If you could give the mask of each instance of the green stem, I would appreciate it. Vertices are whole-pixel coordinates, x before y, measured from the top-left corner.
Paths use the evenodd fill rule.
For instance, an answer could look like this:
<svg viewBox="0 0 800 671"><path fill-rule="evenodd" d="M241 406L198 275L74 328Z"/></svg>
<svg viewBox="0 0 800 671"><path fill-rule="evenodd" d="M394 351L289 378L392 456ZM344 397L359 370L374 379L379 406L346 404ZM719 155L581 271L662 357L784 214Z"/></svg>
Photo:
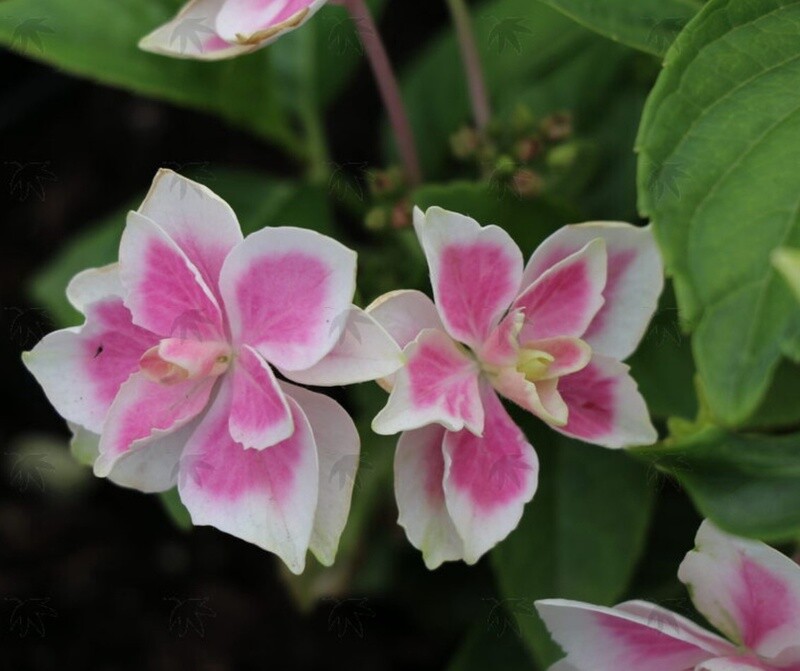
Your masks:
<svg viewBox="0 0 800 671"><path fill-rule="evenodd" d="M309 180L314 183L325 183L330 177L330 157L324 125L324 111L318 97L318 76L315 51L316 43L313 27L308 24L302 31L298 31L298 39L305 40L300 52L304 58L303 66L306 74L302 77L303 89L300 93L300 115L304 128Z"/></svg>
<svg viewBox="0 0 800 671"><path fill-rule="evenodd" d="M476 40L471 16L465 0L447 0L454 23L468 84L476 126L481 131L487 127L491 119L491 110L487 88Z"/></svg>

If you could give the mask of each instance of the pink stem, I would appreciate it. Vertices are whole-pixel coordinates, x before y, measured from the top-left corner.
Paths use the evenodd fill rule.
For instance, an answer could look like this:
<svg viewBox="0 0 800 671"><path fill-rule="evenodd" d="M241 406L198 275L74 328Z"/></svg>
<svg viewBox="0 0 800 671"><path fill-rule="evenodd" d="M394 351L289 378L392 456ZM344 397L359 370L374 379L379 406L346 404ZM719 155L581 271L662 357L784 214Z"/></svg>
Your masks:
<svg viewBox="0 0 800 671"><path fill-rule="evenodd" d="M349 11L358 31L372 69L392 127L408 180L413 187L422 182L421 170L415 140L396 77L374 20L364 0L340 0L339 4L344 5Z"/></svg>
<svg viewBox="0 0 800 671"><path fill-rule="evenodd" d="M491 119L491 109L484 75L470 14L464 0L447 0L454 22L468 84L477 129L481 131L485 130Z"/></svg>

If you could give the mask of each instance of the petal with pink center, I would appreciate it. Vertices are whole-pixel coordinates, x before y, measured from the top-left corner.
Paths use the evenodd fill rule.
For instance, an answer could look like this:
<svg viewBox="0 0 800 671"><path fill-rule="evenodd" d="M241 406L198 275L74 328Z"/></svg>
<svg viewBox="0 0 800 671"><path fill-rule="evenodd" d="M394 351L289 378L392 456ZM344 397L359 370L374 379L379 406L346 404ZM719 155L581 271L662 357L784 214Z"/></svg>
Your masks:
<svg viewBox="0 0 800 671"><path fill-rule="evenodd" d="M154 222L173 240L201 275L207 287L213 292L219 303L221 299L217 292L220 270L227 255L243 238L237 217L229 205L209 189L170 170L160 169L138 212Z"/></svg>
<svg viewBox="0 0 800 671"><path fill-rule="evenodd" d="M435 301L444 324L451 336L477 350L497 325L501 317L519 291L523 264L521 252L507 232L496 226L481 227L477 220L433 206L424 214L417 208L414 213L414 226L428 261Z"/></svg>
<svg viewBox="0 0 800 671"><path fill-rule="evenodd" d="M121 387L109 411L101 436L98 459L94 465L95 475L106 477L120 457L139 448L150 440L158 439L186 425L205 409L215 382L214 378L191 380L176 384L166 385L153 382L143 373L135 373Z"/></svg>
<svg viewBox="0 0 800 671"><path fill-rule="evenodd" d="M794 561L763 543L736 538L723 533L707 520L700 528L696 540L696 548L687 555L679 570L679 578L689 589L695 606L710 622L733 641L754 651L767 658L776 657L797 644L800 639L800 568Z"/></svg>
<svg viewBox="0 0 800 671"><path fill-rule="evenodd" d="M417 338L421 331L428 329L444 329L436 307L432 300L422 292L414 290L398 290L382 295L366 308L366 312L376 320L390 335L401 349Z"/></svg>
<svg viewBox="0 0 800 671"><path fill-rule="evenodd" d="M663 262L655 241L651 226L639 227L617 222L591 222L561 228L547 239L536 251L526 267L522 286L530 285L547 270L595 239L601 238L605 241L608 258L607 282L603 293L605 302L583 336L595 350L604 355L623 360L633 352L641 340L654 313L664 284Z"/></svg>
<svg viewBox="0 0 800 671"><path fill-rule="evenodd" d="M289 438L294 430L292 415L287 400L280 388L271 367L255 350L245 345L240 348L231 372L231 379L233 391L229 420L229 428L231 437L244 448L260 450L271 447Z"/></svg>
<svg viewBox="0 0 800 671"><path fill-rule="evenodd" d="M317 363L335 347L345 328L355 290L356 254L329 237L304 229L284 227L265 229L251 235L233 250L224 263L220 279L220 286L235 342L251 345L268 361L282 370L292 371L305 370Z"/></svg>
<svg viewBox="0 0 800 671"><path fill-rule="evenodd" d="M535 383L528 380L523 373L512 367L506 367L489 376L489 380L497 392L538 417L552 426L563 426L567 422L569 410L558 389L558 380L554 379L536 381Z"/></svg>
<svg viewBox="0 0 800 671"><path fill-rule="evenodd" d="M407 364L396 373L394 386L386 405L373 420L372 427L379 434L388 435L437 423L453 431L464 429L480 434L483 430L484 413L479 391L479 367L445 332L431 329L423 331L417 339L406 347L405 353Z"/></svg>
<svg viewBox="0 0 800 671"><path fill-rule="evenodd" d="M50 333L36 345L32 351L23 355L24 363L43 388L47 397L61 416L95 433L101 433L107 413L121 386L139 368L139 360L143 353L157 342L156 336L132 323L130 313L119 298L108 298L86 306L87 319L83 327L66 329Z"/></svg>
<svg viewBox="0 0 800 671"><path fill-rule="evenodd" d="M607 257L604 240L598 239L590 242L581 249L548 269L520 294L512 308L524 310L525 322L520 335L520 342L526 342L559 336L581 337L603 305L603 291L606 285Z"/></svg>
<svg viewBox="0 0 800 671"><path fill-rule="evenodd" d="M587 442L611 448L621 448L654 443L659 437L651 422L646 404L629 372L628 366L608 357L595 354L588 365L579 371L559 379L559 390L569 409L568 423L557 429L565 434Z"/></svg>
<svg viewBox="0 0 800 671"><path fill-rule="evenodd" d="M114 263L98 268L91 268L83 271L74 276L67 286L66 295L71 305L81 312L85 314L88 306L95 302L109 298L123 298L123 289L119 275L119 263Z"/></svg>
<svg viewBox="0 0 800 671"><path fill-rule="evenodd" d="M120 274L125 293L125 304L131 311L134 323L162 336L201 340L221 340L224 333L222 315L217 301L198 270L167 233L152 221L137 213L130 212L120 245Z"/></svg>
<svg viewBox="0 0 800 671"><path fill-rule="evenodd" d="M458 560L464 558L464 547L446 506L443 483L445 467L443 449L443 442L446 430L437 424L418 429L404 432L398 442L394 463L395 480L394 489L399 512L398 522L405 530L408 538L412 545L422 551L425 564L431 571L446 561Z"/></svg>
<svg viewBox="0 0 800 671"><path fill-rule="evenodd" d="M226 0L216 19L216 28L220 35L227 41L231 43L267 45L285 33L297 28L307 21L324 5L327 0Z"/></svg>
<svg viewBox="0 0 800 671"><path fill-rule="evenodd" d="M295 400L307 418L316 442L319 466L319 493L309 548L319 562L326 566L333 565L337 552L340 539L348 518L354 486L360 461L360 439L352 419L338 403L326 396L286 383L280 383L286 395Z"/></svg>
<svg viewBox="0 0 800 671"><path fill-rule="evenodd" d="M645 613L632 614L622 609L613 609L560 599L536 601L538 611L553 638L567 654L565 662L580 671L619 671L623 670L672 671L688 671L703 662L723 654L735 652L733 646L676 615L664 624L664 610L654 607L655 616L648 617Z"/></svg>
<svg viewBox="0 0 800 671"><path fill-rule="evenodd" d="M305 415L293 399L288 399L295 430L290 438L265 450L246 450L231 438L228 427L232 395L231 384L225 379L211 407L185 449L185 463L204 464L192 477L179 477L179 494L195 525L209 525L277 554L294 574L303 571L313 528L318 499L319 473L316 448L312 430Z"/></svg>
<svg viewBox="0 0 800 671"><path fill-rule="evenodd" d="M525 504L532 499L537 488L539 467L537 454L508 414L494 391L487 385L483 385L482 395L485 412L484 436L479 437L467 431L446 432L443 445L445 465L444 486L446 505L456 529L464 544L464 560L471 565L515 529L521 518Z"/></svg>
<svg viewBox="0 0 800 671"><path fill-rule="evenodd" d="M256 49L258 45L243 45L231 44L218 35L215 24L217 15L226 0L192 0L169 22L157 28L139 42L139 47L146 51L178 58L209 60L218 60L248 53Z"/></svg>
<svg viewBox="0 0 800 671"><path fill-rule="evenodd" d="M376 380L391 375L403 365L403 355L399 346L379 323L370 315L359 308L352 306L346 316L346 322L340 339L329 353L319 362L309 369L296 371L282 371L286 377L301 384L316 386L331 386L346 385Z"/></svg>

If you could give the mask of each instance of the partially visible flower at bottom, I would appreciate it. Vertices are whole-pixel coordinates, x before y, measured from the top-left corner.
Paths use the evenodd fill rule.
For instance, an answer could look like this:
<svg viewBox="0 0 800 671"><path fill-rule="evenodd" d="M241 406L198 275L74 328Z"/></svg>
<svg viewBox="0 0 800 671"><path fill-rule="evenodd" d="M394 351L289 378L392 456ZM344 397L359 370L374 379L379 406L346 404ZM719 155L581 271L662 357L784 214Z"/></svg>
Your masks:
<svg viewBox="0 0 800 671"><path fill-rule="evenodd" d="M524 267L522 252L506 231L496 226L483 226L469 217L434 207L424 213L417 208L413 223L429 264L434 301L419 291L395 291L378 298L367 310L404 349L407 364L381 384L391 391L387 405L373 420L373 429L380 434L401 433L395 459L395 488L401 524L430 569L452 559L473 563L517 527L525 506L537 490L539 465L535 451L503 406L502 395L564 434L613 449L653 443L657 437L645 403L623 361L641 342L663 287L662 263L651 229L611 221L564 227L545 240Z"/></svg>
<svg viewBox="0 0 800 671"><path fill-rule="evenodd" d="M354 475L341 487L328 475L345 456L359 455L358 433L344 409L327 397L277 379L273 366L293 383L327 386L362 382L393 373L401 363L401 350L377 323L352 304L355 288L356 254L330 238L308 230L288 227L263 229L244 239L232 208L206 188L165 170L158 174L141 208L129 214L116 264L79 273L67 287L68 298L87 318L83 326L49 333L24 359L57 411L71 424L82 454L96 453L95 474L121 485L152 493L176 487L195 524L209 524L279 555L293 572L302 572L309 548L324 565L332 564L349 510ZM359 324L356 338L351 322Z"/></svg>
<svg viewBox="0 0 800 671"><path fill-rule="evenodd" d="M800 671L800 567L793 560L764 544L727 535L706 520L698 532L695 549L688 553L677 574L687 587L696 608L725 638L705 630L687 619L651 603L634 601L607 608L567 600L541 600L535 605L554 639L567 653L566 658L552 666L549 671L618 671L622 669L660 671Z"/></svg>

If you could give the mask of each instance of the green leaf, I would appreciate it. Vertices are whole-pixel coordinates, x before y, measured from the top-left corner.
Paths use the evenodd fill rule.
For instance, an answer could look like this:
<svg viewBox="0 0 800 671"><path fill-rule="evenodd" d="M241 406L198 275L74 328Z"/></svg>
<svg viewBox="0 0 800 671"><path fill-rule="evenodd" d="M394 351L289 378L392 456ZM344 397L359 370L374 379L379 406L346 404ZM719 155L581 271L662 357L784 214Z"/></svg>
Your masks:
<svg viewBox="0 0 800 671"><path fill-rule="evenodd" d="M181 501L177 488L172 489L158 494L160 500L165 511L172 522L181 530L186 531L192 528L192 523L190 514Z"/></svg>
<svg viewBox="0 0 800 671"><path fill-rule="evenodd" d="M686 24L702 6L701 0L636 0L632 3L628 0L541 0L583 25L605 36L635 48L655 55L662 56Z"/></svg>
<svg viewBox="0 0 800 671"><path fill-rule="evenodd" d="M612 96L640 85L636 73L629 71L632 52L594 34L542 3L529 0L494 0L480 4L475 14L475 30L495 115L500 120L508 118L520 103L528 105L538 117L567 109L575 115L577 136L590 138L597 145L597 159L591 167L600 175L621 163L620 155L632 156L632 141L627 145L625 139L635 127L636 120L626 116ZM454 64L460 63L457 43L448 27L415 61L402 78L403 89L427 178L445 175L450 153L449 137L465 125L473 122L464 76L453 76ZM625 217L629 208L623 202L624 212L617 210L614 216ZM632 170L627 166L625 181L630 185ZM601 132L613 124L614 133Z"/></svg>
<svg viewBox="0 0 800 671"><path fill-rule="evenodd" d="M733 433L717 427L706 427L686 436L658 446L635 450L636 454L679 480L703 515L731 533L773 541L796 538L800 531L800 434L773 436Z"/></svg>
<svg viewBox="0 0 800 671"><path fill-rule="evenodd" d="M800 249L793 249L780 247L774 251L772 257L772 261L775 268L779 271L786 281L798 300L800 300Z"/></svg>
<svg viewBox="0 0 800 671"><path fill-rule="evenodd" d="M226 61L209 63L171 58L143 52L137 46L140 39L173 16L182 3L173 0L81 0L77 3L58 0L5 0L0 13L0 43L28 57L47 63L71 73L184 106L219 115L231 123L254 132L288 149L298 151L297 142L278 103L277 90L269 62L268 50Z"/></svg>
<svg viewBox="0 0 800 671"><path fill-rule="evenodd" d="M448 666L446 671L483 671L494 668L506 671L535 671L533 664L512 626L507 628L500 634L493 632L486 622L479 622L473 626ZM502 604L497 604L497 608L503 609Z"/></svg>
<svg viewBox="0 0 800 671"><path fill-rule="evenodd" d="M800 307L769 261L774 248L800 242L800 174L795 168L800 146L800 31L800 3L796 0L712 0L679 36L666 58L666 65L647 104L638 141L640 156L638 176L640 210L651 218L675 286L683 320L696 331L692 347L712 411L722 424L742 425L762 401L782 353L800 350Z"/></svg>
<svg viewBox="0 0 800 671"><path fill-rule="evenodd" d="M646 469L624 454L566 439L547 429L534 428L532 419L519 420L540 457L541 466L539 491L528 505L518 528L492 552L492 558L501 592L506 599L535 600L545 598L564 598L611 605L624 594L643 550L653 502L653 494ZM516 617L524 640L544 669L562 655L538 618L522 613Z"/></svg>
<svg viewBox="0 0 800 671"><path fill-rule="evenodd" d="M237 214L244 233L248 234L267 225L291 225L311 228L327 234L333 233L332 219L323 188L272 180L266 176L252 172L213 168L206 171L212 177L205 180L205 185L229 202ZM30 290L36 302L46 308L58 327L79 324L83 317L67 302L65 292L66 286L72 277L86 268L101 266L116 261L120 238L124 227L127 212L137 208L144 197L144 193L117 212L91 226L73 240L32 279Z"/></svg>

